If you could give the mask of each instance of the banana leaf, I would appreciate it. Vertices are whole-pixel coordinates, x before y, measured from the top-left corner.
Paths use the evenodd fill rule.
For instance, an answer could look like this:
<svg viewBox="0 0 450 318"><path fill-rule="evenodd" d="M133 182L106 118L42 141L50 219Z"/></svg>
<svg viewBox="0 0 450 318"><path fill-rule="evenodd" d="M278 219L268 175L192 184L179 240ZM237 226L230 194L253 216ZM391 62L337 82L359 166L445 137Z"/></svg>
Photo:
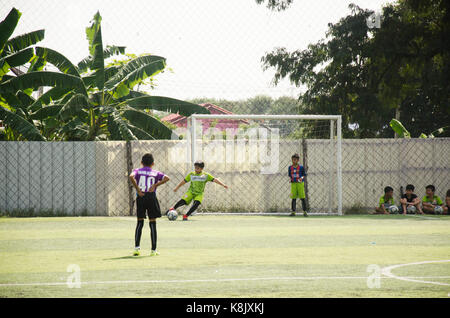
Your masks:
<svg viewBox="0 0 450 318"><path fill-rule="evenodd" d="M12 129L17 132L21 134L23 138L29 141L45 141L45 138L41 135L39 131L33 124L29 122L24 118L0 106L0 120L1 120Z"/></svg>
<svg viewBox="0 0 450 318"><path fill-rule="evenodd" d="M171 139L172 130L166 126L154 117L144 112L130 108L123 111L122 115L134 126L141 129L148 134L152 136L156 139Z"/></svg>
<svg viewBox="0 0 450 318"><path fill-rule="evenodd" d="M392 119L390 122L390 126L394 131L400 138L409 138L411 137L409 132L408 131L403 125L401 122L395 119Z"/></svg>
<svg viewBox="0 0 450 318"><path fill-rule="evenodd" d="M0 53L1 55L9 38L13 33L16 27L21 16L21 12L19 12L16 8L12 8L4 20L0 22Z"/></svg>
<svg viewBox="0 0 450 318"><path fill-rule="evenodd" d="M117 104L117 106L126 105L139 110L151 109L169 112L173 113L177 113L184 116L189 116L196 113L199 114L210 114L209 110L199 105L184 101L172 98L160 96L149 96L147 95L129 99Z"/></svg>
<svg viewBox="0 0 450 318"><path fill-rule="evenodd" d="M56 51L52 49L43 47L36 47L35 52L36 56L40 57L48 62L52 64L63 73L72 75L80 77L77 68L72 64L68 58Z"/></svg>
<svg viewBox="0 0 450 318"><path fill-rule="evenodd" d="M29 88L36 89L42 86L46 86L64 88L70 88L75 90L87 96L87 92L81 79L81 78L68 74L64 74L56 72L44 71L40 71L38 72L26 73L10 79L0 84L0 94L9 92L14 93L20 90L24 91Z"/></svg>

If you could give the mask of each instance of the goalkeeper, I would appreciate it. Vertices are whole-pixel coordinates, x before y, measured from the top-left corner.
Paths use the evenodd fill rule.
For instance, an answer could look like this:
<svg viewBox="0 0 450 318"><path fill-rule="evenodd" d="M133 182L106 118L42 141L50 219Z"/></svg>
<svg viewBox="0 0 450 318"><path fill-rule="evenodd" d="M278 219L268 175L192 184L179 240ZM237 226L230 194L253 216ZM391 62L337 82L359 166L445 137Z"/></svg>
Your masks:
<svg viewBox="0 0 450 318"><path fill-rule="evenodd" d="M204 162L200 161L196 161L194 165L195 171L190 173L178 184L174 190L175 193L180 187L189 182L190 182L190 186L188 190L172 209L176 209L184 205L189 205L192 200L193 204L187 213L188 214L183 215L183 221L187 221L189 216L199 207L202 202L205 186L207 182L213 182L219 184L228 190L228 186L224 184L219 180L215 178L210 174L203 171L204 166Z"/></svg>
<svg viewBox="0 0 450 318"><path fill-rule="evenodd" d="M291 188L291 192L290 196L292 200L291 205L292 212L290 215L295 217L296 207L296 200L297 198L301 199L303 214L306 218L308 216L306 203L305 196L304 183L304 179L306 176L305 170L303 166L299 164L299 154L295 154L291 157L292 161L292 165L288 169L288 175L290 178Z"/></svg>

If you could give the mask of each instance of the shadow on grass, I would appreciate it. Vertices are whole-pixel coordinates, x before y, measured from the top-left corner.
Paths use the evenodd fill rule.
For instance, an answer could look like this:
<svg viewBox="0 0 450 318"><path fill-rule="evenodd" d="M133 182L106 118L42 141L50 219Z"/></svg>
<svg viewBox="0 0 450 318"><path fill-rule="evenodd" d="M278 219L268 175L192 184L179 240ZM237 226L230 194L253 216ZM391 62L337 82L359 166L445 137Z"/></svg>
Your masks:
<svg viewBox="0 0 450 318"><path fill-rule="evenodd" d="M126 256L111 258L107 258L102 260L115 260L132 259L138 259L147 258L151 256L149 255L145 255L135 256L130 255Z"/></svg>

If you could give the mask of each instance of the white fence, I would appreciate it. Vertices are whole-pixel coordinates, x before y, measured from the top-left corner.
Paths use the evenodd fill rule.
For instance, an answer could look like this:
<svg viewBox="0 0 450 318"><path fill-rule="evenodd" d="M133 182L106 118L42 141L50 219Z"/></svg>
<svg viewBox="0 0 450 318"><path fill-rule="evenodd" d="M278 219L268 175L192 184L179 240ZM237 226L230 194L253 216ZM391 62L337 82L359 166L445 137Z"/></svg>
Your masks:
<svg viewBox="0 0 450 318"><path fill-rule="evenodd" d="M127 142L116 141L102 142L0 142L0 214L14 215L14 211L34 211L35 215L52 213L74 215L128 215L136 213L133 207L134 192L130 191L127 175L127 157L132 159L132 167L139 167L141 156L148 151L155 155L155 169L164 171L172 180L156 190L163 211L180 199L187 186L174 193L173 189L191 169L191 165L187 163L189 147L186 141L134 141L129 143L131 150L127 156ZM438 194L444 199L445 193L450 187L450 138L429 139L382 139L342 140L343 207L345 212L351 210L368 211L376 206L385 186L390 185L395 189L395 197L398 202L400 187L410 183L415 185L417 194L422 198L427 184L435 184ZM204 152L205 170L231 187L227 190L215 184L208 184L200 211L248 212L289 211L290 205L289 193L290 189L287 171L292 153L297 152L301 158L307 158L307 184L309 205L312 212L328 212L329 205L336 212L336 192L330 191L329 183L335 183L335 170L330 169L335 159L335 147L329 139L293 141L280 140L279 146L278 171L271 174L262 174L258 167L245 161L242 165L223 166L208 162L208 154ZM248 158L256 153L258 145L240 145L240 149ZM221 147L227 148L225 143L215 143L215 152Z"/></svg>

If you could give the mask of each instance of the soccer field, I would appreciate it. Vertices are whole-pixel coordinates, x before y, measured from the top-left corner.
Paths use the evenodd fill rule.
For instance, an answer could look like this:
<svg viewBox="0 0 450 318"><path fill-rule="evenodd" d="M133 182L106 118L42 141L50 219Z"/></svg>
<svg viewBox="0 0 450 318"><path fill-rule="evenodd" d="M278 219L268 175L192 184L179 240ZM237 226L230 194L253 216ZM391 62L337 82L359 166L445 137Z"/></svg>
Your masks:
<svg viewBox="0 0 450 318"><path fill-rule="evenodd" d="M450 297L450 216L413 216L389 215L288 217L281 216L207 215L197 214L186 223L179 219L170 222L164 217L158 220L158 249L161 255L150 257L150 237L148 223L144 226L141 244L142 252L140 257L132 257L136 219L131 217L0 218L0 297L221 297L402 297ZM79 285L75 285L77 272L71 271L79 267Z"/></svg>

